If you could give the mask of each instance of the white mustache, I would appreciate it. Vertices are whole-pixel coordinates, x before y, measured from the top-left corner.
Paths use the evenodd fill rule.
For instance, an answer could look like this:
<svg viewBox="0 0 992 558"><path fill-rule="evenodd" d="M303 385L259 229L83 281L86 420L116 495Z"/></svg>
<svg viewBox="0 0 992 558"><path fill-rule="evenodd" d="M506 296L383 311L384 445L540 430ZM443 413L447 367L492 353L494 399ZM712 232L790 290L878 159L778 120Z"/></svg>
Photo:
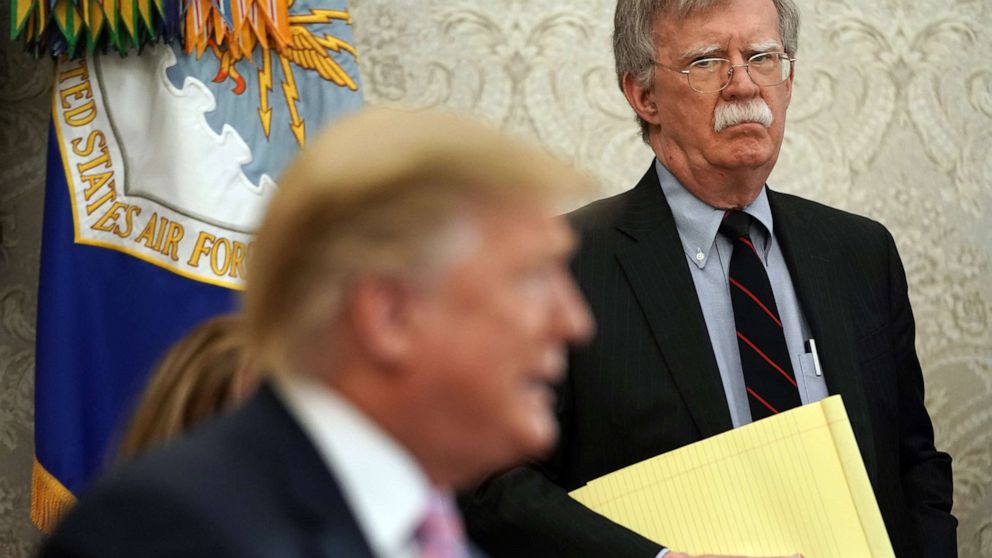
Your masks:
<svg viewBox="0 0 992 558"><path fill-rule="evenodd" d="M767 128L771 126L773 119L772 112L763 99L755 98L747 101L743 101L719 104L716 108L714 114L714 131L718 133L727 128L741 123L752 122L758 123Z"/></svg>

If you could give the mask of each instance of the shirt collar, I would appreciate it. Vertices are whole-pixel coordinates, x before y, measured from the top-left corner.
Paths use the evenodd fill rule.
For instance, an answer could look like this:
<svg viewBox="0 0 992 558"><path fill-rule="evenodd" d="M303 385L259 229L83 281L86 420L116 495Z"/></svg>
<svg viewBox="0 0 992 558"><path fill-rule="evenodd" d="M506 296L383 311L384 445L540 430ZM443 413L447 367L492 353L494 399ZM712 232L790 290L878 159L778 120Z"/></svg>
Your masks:
<svg viewBox="0 0 992 558"><path fill-rule="evenodd" d="M715 208L702 201L683 186L673 174L656 159L655 165L661 188L671 209L684 250L688 258L699 268L704 268L710 257L715 245L715 241L725 210ZM773 233L773 220L767 196L767 187L762 187L758 197L743 210L763 225L764 229L760 227L752 228L752 235L757 249L766 255L770 244L769 239Z"/></svg>
<svg viewBox="0 0 992 558"><path fill-rule="evenodd" d="M329 468L339 480L345 499L377 556L400 556L413 541L415 531L427 510L432 491L430 483L411 455L387 434L343 397L315 380L296 375L282 374L274 382L275 390L306 433Z"/></svg>

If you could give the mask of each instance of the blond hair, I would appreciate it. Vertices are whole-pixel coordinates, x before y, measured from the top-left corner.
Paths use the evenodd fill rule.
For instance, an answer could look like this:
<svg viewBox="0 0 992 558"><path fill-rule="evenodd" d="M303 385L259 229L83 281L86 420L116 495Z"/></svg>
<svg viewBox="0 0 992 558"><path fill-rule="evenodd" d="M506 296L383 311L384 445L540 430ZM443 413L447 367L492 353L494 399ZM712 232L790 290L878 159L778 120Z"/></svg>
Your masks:
<svg viewBox="0 0 992 558"><path fill-rule="evenodd" d="M440 239L464 215L467 206L506 203L557 203L563 194L576 192L586 181L566 165L539 149L516 142L481 124L457 117L426 111L369 108L336 123L313 142L279 179L280 187L268 209L251 251L244 305L249 340L266 370L307 369L313 362L327 328L339 312L349 287L358 278L379 275L409 277L437 265Z"/></svg>
<svg viewBox="0 0 992 558"><path fill-rule="evenodd" d="M239 388L238 383L245 372L248 360L241 319L234 314L210 319L197 326L167 351L152 374L119 446L119 458L125 460L133 459L148 449L175 438L196 425L230 407L236 398Z"/></svg>

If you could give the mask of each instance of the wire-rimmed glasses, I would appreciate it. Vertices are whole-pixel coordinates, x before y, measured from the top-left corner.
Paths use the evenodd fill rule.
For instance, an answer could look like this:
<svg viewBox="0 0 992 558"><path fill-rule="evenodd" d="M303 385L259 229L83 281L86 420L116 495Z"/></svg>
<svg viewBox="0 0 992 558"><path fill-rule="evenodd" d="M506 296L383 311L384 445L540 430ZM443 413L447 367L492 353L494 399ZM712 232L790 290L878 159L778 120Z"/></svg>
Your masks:
<svg viewBox="0 0 992 558"><path fill-rule="evenodd" d="M762 87L776 86L786 81L791 74L796 58L790 58L785 52L768 52L751 55L744 64L734 65L726 58L705 58L694 61L683 69L674 68L655 61L658 66L686 75L690 87L697 92L708 93L721 91L729 85L736 68L743 67L753 82Z"/></svg>

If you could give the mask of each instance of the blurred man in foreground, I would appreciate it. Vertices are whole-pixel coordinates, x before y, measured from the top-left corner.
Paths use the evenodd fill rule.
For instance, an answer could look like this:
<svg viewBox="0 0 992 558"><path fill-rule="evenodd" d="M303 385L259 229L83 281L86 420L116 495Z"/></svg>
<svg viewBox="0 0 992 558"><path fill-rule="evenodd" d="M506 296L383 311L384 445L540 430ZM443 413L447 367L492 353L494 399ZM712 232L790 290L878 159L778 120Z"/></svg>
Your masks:
<svg viewBox="0 0 992 558"><path fill-rule="evenodd" d="M557 452L541 469L518 469L475 493L469 528L496 556L654 557L661 547L571 501L566 492L609 472L835 393L842 396L896 555L946 557L956 555L950 457L935 448L932 424L924 404L924 388L905 273L891 234L877 222L769 189L765 183L778 159L791 100L800 16L792 0L618 0L615 14L614 51L618 81L655 156L639 184L629 191L583 208L571 216L583 239L573 267L599 326L595 341L573 353L561 403L562 438Z"/></svg>
<svg viewBox="0 0 992 558"><path fill-rule="evenodd" d="M131 557L464 556L471 554L449 493L492 470L546 452L557 437L550 386L561 379L567 344L587 338L592 322L566 268L574 240L566 223L554 215L553 205L582 179L545 153L519 145L483 127L449 116L370 109L339 123L317 141L286 172L253 246L245 305L249 341L268 377L244 407L96 484L46 544L41 556Z"/></svg>

